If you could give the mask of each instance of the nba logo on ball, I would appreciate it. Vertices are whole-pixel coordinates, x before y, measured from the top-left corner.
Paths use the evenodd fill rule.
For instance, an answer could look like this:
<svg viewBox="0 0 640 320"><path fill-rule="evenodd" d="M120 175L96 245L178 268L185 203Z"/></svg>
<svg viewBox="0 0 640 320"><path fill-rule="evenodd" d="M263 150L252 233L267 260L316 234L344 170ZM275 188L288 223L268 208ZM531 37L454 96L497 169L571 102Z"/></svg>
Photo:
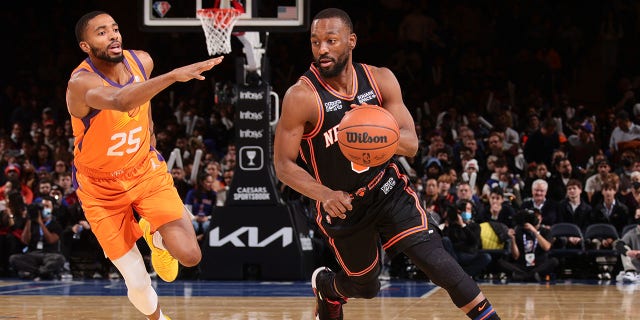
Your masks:
<svg viewBox="0 0 640 320"><path fill-rule="evenodd" d="M394 155L398 147L400 134L398 125L393 115L383 108L378 106L368 105L362 105L346 113L338 127L338 143L341 151L346 158L352 162L361 166L372 167L384 164Z"/></svg>

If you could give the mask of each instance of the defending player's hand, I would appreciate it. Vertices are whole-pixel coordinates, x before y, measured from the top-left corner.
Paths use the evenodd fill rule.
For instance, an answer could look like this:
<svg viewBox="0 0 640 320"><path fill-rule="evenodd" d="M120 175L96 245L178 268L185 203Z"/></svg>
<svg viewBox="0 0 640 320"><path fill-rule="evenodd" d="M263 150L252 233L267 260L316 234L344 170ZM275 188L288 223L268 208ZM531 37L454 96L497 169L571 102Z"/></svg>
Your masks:
<svg viewBox="0 0 640 320"><path fill-rule="evenodd" d="M348 193L341 191L332 191L325 199L321 201L324 210L332 217L336 217L342 219L346 218L345 212L352 210L351 200L353 200Z"/></svg>
<svg viewBox="0 0 640 320"><path fill-rule="evenodd" d="M177 82L185 82L191 80L191 79L204 80L205 78L202 73L211 69L215 66L221 63L224 57L222 56L214 58L189 65L174 69L172 72Z"/></svg>

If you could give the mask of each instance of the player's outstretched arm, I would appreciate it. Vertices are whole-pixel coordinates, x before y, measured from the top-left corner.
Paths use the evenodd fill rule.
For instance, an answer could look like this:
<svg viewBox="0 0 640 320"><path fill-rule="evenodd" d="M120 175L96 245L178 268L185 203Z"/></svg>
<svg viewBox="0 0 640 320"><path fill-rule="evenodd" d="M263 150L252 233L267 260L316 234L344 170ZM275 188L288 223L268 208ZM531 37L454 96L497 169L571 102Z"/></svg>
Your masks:
<svg viewBox="0 0 640 320"><path fill-rule="evenodd" d="M103 86L101 78L94 73L78 72L72 75L68 83L67 104L70 112L77 117L85 116L91 108L96 109L107 109L123 111L129 111L141 105L175 82L185 82L193 79L204 80L202 73L211 69L222 61L222 56L181 67L143 82L137 82L121 88ZM146 69L148 73L153 65L149 55L144 52L141 56Z"/></svg>

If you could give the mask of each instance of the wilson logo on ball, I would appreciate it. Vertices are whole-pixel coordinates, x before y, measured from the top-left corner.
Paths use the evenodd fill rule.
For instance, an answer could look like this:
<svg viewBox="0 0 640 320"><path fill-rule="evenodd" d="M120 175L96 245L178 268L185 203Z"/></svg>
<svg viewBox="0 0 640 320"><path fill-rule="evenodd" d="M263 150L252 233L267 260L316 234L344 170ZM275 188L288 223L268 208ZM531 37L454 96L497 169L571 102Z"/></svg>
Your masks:
<svg viewBox="0 0 640 320"><path fill-rule="evenodd" d="M399 144L400 136L400 131L397 123L393 115L383 108L378 106L368 105L362 105L346 113L338 126L338 144L341 151L345 158L354 163L366 167L370 167L382 165L391 159L396 152Z"/></svg>
<svg viewBox="0 0 640 320"><path fill-rule="evenodd" d="M369 143L367 144L376 143L387 143L388 139L387 140L387 136L371 136L366 132L362 133L346 131L346 136L347 142L352 143Z"/></svg>

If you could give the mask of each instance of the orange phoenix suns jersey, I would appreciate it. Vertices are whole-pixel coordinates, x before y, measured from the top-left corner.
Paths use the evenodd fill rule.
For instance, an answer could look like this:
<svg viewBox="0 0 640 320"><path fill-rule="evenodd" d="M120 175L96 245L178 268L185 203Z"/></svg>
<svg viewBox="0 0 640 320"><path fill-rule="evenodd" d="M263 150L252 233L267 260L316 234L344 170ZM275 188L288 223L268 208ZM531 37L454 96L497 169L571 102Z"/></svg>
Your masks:
<svg viewBox="0 0 640 320"><path fill-rule="evenodd" d="M147 102L128 112L92 109L88 115L82 118L71 116L74 139L74 164L78 171L82 173L89 171L104 173L110 173L114 177L128 168L134 167L146 160L150 147L150 122L149 115L150 101ZM133 51L127 50L124 54L124 62L132 76L126 84L122 85L114 82L107 78L93 66L89 58L85 59L72 73L83 72L92 72L98 74L103 80L104 86L123 87L132 83L146 81L148 76L144 70L143 66Z"/></svg>

